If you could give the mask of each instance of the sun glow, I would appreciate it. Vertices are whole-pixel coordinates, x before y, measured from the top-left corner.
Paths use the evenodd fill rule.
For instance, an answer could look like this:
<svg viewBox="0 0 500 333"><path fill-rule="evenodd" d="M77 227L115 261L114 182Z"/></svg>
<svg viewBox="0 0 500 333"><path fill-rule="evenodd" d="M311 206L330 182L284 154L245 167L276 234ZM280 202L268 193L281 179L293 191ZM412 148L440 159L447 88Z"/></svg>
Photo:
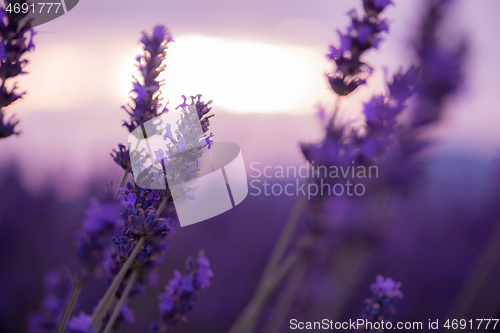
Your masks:
<svg viewBox="0 0 500 333"><path fill-rule="evenodd" d="M314 100L308 100L318 94L313 92L317 86L323 85L320 75L322 64L318 64L317 57L312 51L298 47L287 47L207 37L180 37L170 44L167 54L167 68L160 78L165 80L165 84L162 88L164 99L170 101L170 106L177 106L182 100L181 95L191 96L200 93L207 99L212 99L216 105L234 112L270 112L289 111L303 104L309 109ZM121 91L129 91L130 83L125 79L121 79ZM129 59L126 72L128 79L133 70ZM317 78L316 82L311 82L313 77Z"/></svg>

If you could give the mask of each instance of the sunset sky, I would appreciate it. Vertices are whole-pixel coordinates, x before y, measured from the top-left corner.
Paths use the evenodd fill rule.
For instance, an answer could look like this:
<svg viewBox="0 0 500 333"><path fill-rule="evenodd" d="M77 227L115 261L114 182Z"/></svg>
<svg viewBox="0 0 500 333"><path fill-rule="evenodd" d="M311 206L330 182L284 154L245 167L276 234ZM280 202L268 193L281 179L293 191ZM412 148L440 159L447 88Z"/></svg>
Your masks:
<svg viewBox="0 0 500 333"><path fill-rule="evenodd" d="M275 113L277 118L268 124L256 124L255 128L238 129L238 118L215 117L213 128L220 128L217 138L242 144L246 141L251 160L266 154L276 156L276 150L288 151L284 144L293 147L295 163L300 157L297 144L320 136L319 127L313 126L314 104L320 101L330 109L334 102L323 74L332 65L324 59L328 44L338 42L335 29L345 29L349 21L346 13L353 7L360 9L360 1L344 0L190 0L186 1L132 0L82 1L68 14L36 28L36 51L30 55L29 74L19 80L19 86L29 92L24 99L8 109L8 115L16 113L22 121L19 127L26 133L3 141L0 150L7 156L35 156L54 173L53 165L68 160L68 150L79 150L80 159L89 160L93 153L106 154L113 146L110 142L126 141L127 131L119 125L126 115L119 108L128 101L135 56L141 51L138 42L141 30L150 31L155 24L167 24L175 39L168 52L163 93L172 108L181 102L180 95L202 93L206 99L213 99L216 113ZM480 2L459 1L450 19L454 30L464 32L472 44L467 70L466 92L448 103L448 119L433 136L442 143L435 148L437 152L460 150L490 158L498 151L500 114L497 100L499 47L494 37L500 29L500 1L485 0ZM390 73L412 62L411 39L420 17L420 1L397 1L382 15L391 21L390 32L378 51L368 53L364 60L376 68L387 67ZM383 70L378 70L365 86L341 103L340 117L352 120L359 116L363 100L367 101L372 93L383 91ZM305 126L291 132L292 123ZM256 141L249 133L260 133ZM231 126L224 121L230 119L236 122ZM4 159L1 164L8 163L12 159ZM62 132L67 137L58 137ZM281 128L279 118L283 119Z"/></svg>

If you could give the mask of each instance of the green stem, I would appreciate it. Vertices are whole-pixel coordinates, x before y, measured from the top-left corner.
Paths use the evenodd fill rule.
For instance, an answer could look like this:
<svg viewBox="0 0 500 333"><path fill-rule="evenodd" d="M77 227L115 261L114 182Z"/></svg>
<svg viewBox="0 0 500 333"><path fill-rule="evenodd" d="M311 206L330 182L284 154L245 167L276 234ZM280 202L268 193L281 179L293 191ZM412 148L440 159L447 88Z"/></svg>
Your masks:
<svg viewBox="0 0 500 333"><path fill-rule="evenodd" d="M255 295L245 309L242 315L231 329L229 333L236 333L251 332L255 323L259 316L262 307L272 292L297 262L300 256L298 252L290 254L269 278L264 283L259 293Z"/></svg>
<svg viewBox="0 0 500 333"><path fill-rule="evenodd" d="M333 126L336 116L338 112L339 107L342 96L338 96L334 105L332 115L330 119L329 124L330 127Z"/></svg>
<svg viewBox="0 0 500 333"><path fill-rule="evenodd" d="M278 241L268 262L265 268L257 289L262 288L262 284L266 281L275 269L282 258L288 246L298 222L306 203L305 197L299 197L290 215L282 232L279 237Z"/></svg>
<svg viewBox="0 0 500 333"><path fill-rule="evenodd" d="M124 171L124 173L119 184L115 193L115 194L114 198L116 199L120 192L119 189L123 187L126 181L127 177L130 172L130 167L127 167Z"/></svg>
<svg viewBox="0 0 500 333"><path fill-rule="evenodd" d="M92 317L92 325L94 329L98 329L107 310L119 286L135 259L137 255L145 241L145 240L142 236L135 246L131 254L118 273L114 279L112 283L106 292L94 313Z"/></svg>
<svg viewBox="0 0 500 333"><path fill-rule="evenodd" d="M500 258L500 223L495 228L489 241L484 248L482 253L477 259L457 297L455 301L455 305L451 311L450 316L455 316L450 318L464 318L468 315L469 311L481 290L485 282L493 269Z"/></svg>
<svg viewBox="0 0 500 333"><path fill-rule="evenodd" d="M288 254L282 262L281 266L277 267L273 273L268 278L264 284L262 289L257 291L257 293L250 303L254 303L254 308L245 320L246 322L243 332L252 332L259 318L261 310L264 304L278 286L278 285L284 278L297 262L302 262L305 260L303 256L303 250L312 243L315 238L312 234L306 234L301 237L295 250Z"/></svg>
<svg viewBox="0 0 500 333"><path fill-rule="evenodd" d="M157 212L158 217L166 206L166 204L168 200L169 199L165 196L160 205L157 211Z"/></svg>
<svg viewBox="0 0 500 333"><path fill-rule="evenodd" d="M291 274L291 276L287 284L280 293L272 314L269 318L268 324L267 324L263 332L267 333L278 332L287 313L293 300L306 272L307 266L306 262L302 262L294 270Z"/></svg>
<svg viewBox="0 0 500 333"><path fill-rule="evenodd" d="M123 305L127 299L130 292L137 277L138 273L137 269L134 269L131 274L131 275L128 280L124 290L118 302L115 307L113 312L105 328L103 333L110 333L115 322L120 312Z"/></svg>
<svg viewBox="0 0 500 333"><path fill-rule="evenodd" d="M75 286L75 288L69 304L68 305L65 312L58 329L57 333L63 333L65 329L67 323L70 317L77 300L80 293L82 286L82 284L79 280Z"/></svg>
<svg viewBox="0 0 500 333"><path fill-rule="evenodd" d="M305 197L299 197L295 204L291 213L281 233L271 256L265 268L258 285L256 288L254 295L245 309L234 323L230 332L234 333L239 332L239 327L241 326L241 322L246 321L245 316L247 316L248 309L252 307L251 303L254 302L257 296L263 293L267 282L270 278L281 260L289 244L289 243L306 203Z"/></svg>

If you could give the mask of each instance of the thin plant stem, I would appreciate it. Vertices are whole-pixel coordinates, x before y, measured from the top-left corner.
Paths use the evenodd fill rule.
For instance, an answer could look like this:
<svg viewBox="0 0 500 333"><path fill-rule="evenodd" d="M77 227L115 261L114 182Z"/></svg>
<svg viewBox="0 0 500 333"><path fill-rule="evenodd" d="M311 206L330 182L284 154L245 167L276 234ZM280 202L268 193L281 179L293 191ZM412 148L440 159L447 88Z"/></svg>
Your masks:
<svg viewBox="0 0 500 333"><path fill-rule="evenodd" d="M240 316L231 328L230 333L238 333L251 332L259 317L263 305L284 278L297 262L303 258L303 253L302 249L312 243L313 237L307 234L303 236L300 240L296 250L288 254L269 276L261 285L245 308Z"/></svg>
<svg viewBox="0 0 500 333"><path fill-rule="evenodd" d="M98 328L120 284L134 261L137 255L145 241L144 237L141 237L135 246L131 254L118 273L115 277L112 283L106 292L94 313L92 317L92 326L96 329Z"/></svg>
<svg viewBox="0 0 500 333"><path fill-rule="evenodd" d="M297 291L304 277L307 268L307 264L305 262L301 262L297 267L295 267L285 287L281 291L273 311L264 330L265 333L269 333L278 332L283 322L285 317L289 310L290 306L294 299Z"/></svg>
<svg viewBox="0 0 500 333"><path fill-rule="evenodd" d="M486 280L500 258L500 223L495 228L489 241L484 248L482 253L477 259L458 295L455 300L453 309L451 311L450 315L455 317L448 317L451 318L465 318L481 290Z"/></svg>
<svg viewBox="0 0 500 333"><path fill-rule="evenodd" d="M303 210L306 204L306 200L305 197L299 197L295 204L282 232L279 237L278 241L265 268L258 286L257 289L262 288L261 286L269 277L277 266L284 254L289 245L289 243L294 232Z"/></svg>
<svg viewBox="0 0 500 333"><path fill-rule="evenodd" d="M338 96L333 107L332 115L329 122L329 127L331 127L334 125L335 119L338 113L339 105L340 107L340 102L342 98L342 96Z"/></svg>
<svg viewBox="0 0 500 333"><path fill-rule="evenodd" d="M81 291L82 285L81 281L78 281L75 287L73 294L64 314L64 315L59 326L57 333L62 333L65 331L66 325L70 317L75 305Z"/></svg>
<svg viewBox="0 0 500 333"><path fill-rule="evenodd" d="M303 249L311 244L315 238L312 234L306 234L301 237L295 250L289 253L282 262L281 266L278 266L273 273L268 279L275 283L271 284L265 283L263 288L258 292L262 294L257 296L257 298L251 300L251 302L256 303L256 310L246 319L248 323L247 323L244 332L252 333L260 316L261 310L264 304L278 286L279 282L293 269L297 262L304 262ZM273 277L278 277L279 281L272 281Z"/></svg>
<svg viewBox="0 0 500 333"><path fill-rule="evenodd" d="M157 212L158 217L166 206L166 204L168 200L169 199L165 196L160 205L157 211Z"/></svg>
<svg viewBox="0 0 500 333"><path fill-rule="evenodd" d="M307 202L305 197L300 197L296 202L274 248L270 258L267 263L253 297L233 325L229 332L232 333L237 333L252 332L244 328L247 326L253 327L260 314L260 309L267 298L274 288L269 288L267 283L273 275L279 263L282 259L288 247L293 234ZM333 126L335 118L339 108L343 96L338 96L335 102L332 115L329 122L329 127Z"/></svg>
<svg viewBox="0 0 500 333"><path fill-rule="evenodd" d="M120 193L119 188L122 188L124 185L126 181L127 177L130 172L130 167L127 167L124 171L124 173L119 184L115 193L115 194L114 198L116 199L119 193Z"/></svg>
<svg viewBox="0 0 500 333"><path fill-rule="evenodd" d="M128 280L124 290L118 302L115 307L111 316L105 328L103 333L110 333L115 322L120 312L123 305L126 301L135 281L137 277L138 273L137 269L134 269L131 274Z"/></svg>
<svg viewBox="0 0 500 333"><path fill-rule="evenodd" d="M251 306L251 304L257 297L257 295L261 294L266 287L267 282L279 263L288 247L291 238L301 215L306 202L305 197L300 197L295 203L294 207L281 233L271 256L265 268L254 295L245 309L241 314L233 325L233 329L229 331L234 333L239 332L237 329L245 319L244 318L245 314Z"/></svg>
<svg viewBox="0 0 500 333"><path fill-rule="evenodd" d="M299 253L292 253L284 261L276 270L265 282L259 293L254 296L252 300L245 309L242 315L230 331L230 333L236 333L251 332L254 324L258 318L262 306L276 287L293 267L296 263L300 256Z"/></svg>

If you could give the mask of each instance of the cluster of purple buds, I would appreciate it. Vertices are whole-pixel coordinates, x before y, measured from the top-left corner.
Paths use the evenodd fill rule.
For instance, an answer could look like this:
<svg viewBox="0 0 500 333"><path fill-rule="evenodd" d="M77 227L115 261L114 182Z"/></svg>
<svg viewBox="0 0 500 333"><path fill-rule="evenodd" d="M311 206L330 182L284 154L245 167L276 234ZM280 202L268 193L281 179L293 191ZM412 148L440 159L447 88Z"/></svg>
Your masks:
<svg viewBox="0 0 500 333"><path fill-rule="evenodd" d="M417 89L419 94L420 103L412 125L415 127L424 126L439 120L443 110L442 106L448 96L454 93L464 81L464 62L467 55L468 45L464 37L460 37L456 43L441 43L442 38L450 39L448 34L445 37L440 28L442 24L446 9L453 2L448 0L439 0L437 1L431 1L425 15L416 44L416 51L421 63L422 71L420 83Z"/></svg>
<svg viewBox="0 0 500 333"><path fill-rule="evenodd" d="M118 237L112 240L117 246L117 258L119 262L123 262L127 259L135 244L142 236L145 240L143 250L139 253L137 261L150 256L154 253L163 253L167 246L166 237L170 230L170 220L158 216L156 209L152 205L161 198L154 190L148 190L135 186L128 182L125 188L120 188L121 194L117 197L121 202L121 216L123 220Z"/></svg>
<svg viewBox="0 0 500 333"><path fill-rule="evenodd" d="M370 66L360 60L361 56L369 49L376 48L382 40L381 33L388 32L388 22L384 19L380 19L378 15L392 2L389 0L363 0L365 12L361 20L354 9L349 12L351 19L351 24L347 29L346 33L338 32L340 39L340 46L336 47L330 44L330 51L327 55L327 58L333 61L336 66L335 72L326 74L331 87L339 96L344 96L349 94L354 91L357 87L366 83L366 79L372 71Z"/></svg>
<svg viewBox="0 0 500 333"><path fill-rule="evenodd" d="M58 270L52 270L45 275L44 284L46 292L41 309L37 312L30 315L28 322L28 331L31 333L38 333L55 332L57 329L61 319L72 288L72 283L68 275Z"/></svg>
<svg viewBox="0 0 500 333"><path fill-rule="evenodd" d="M92 198L90 202L90 207L87 209L85 218L80 229L77 233L77 259L78 265L82 270L83 274L95 273L102 268L104 260L105 262L112 251L112 237L118 232L120 227L123 223L118 215L119 211L117 203L109 196L100 199L96 198Z"/></svg>
<svg viewBox="0 0 500 333"><path fill-rule="evenodd" d="M205 103L205 102L201 100L202 95L198 93L198 95L190 97L191 101L191 105L195 106L198 117L203 133L205 133L208 131L210 124L210 118L214 117L214 114L208 115L212 109L209 104L212 104L212 99ZM182 95L184 102L177 107L176 109L180 108L184 108L188 106L187 101L187 97L184 95ZM210 133L209 137L205 137L206 144L210 146L213 141L209 139L214 135ZM179 125L180 130L181 129L186 127L186 124L182 124L187 121L185 116Z"/></svg>
<svg viewBox="0 0 500 333"><path fill-rule="evenodd" d="M105 264L107 276L107 284L110 284L113 278L121 268L121 264L127 260L139 239L144 236L145 242L140 251L135 259L134 267L139 270L139 275L136 283L137 287L131 294L142 293L138 288L155 283L156 275L153 269L162 264L163 259L168 249L168 236L171 232L171 219L167 219L159 217L156 210L152 205L161 199L156 190L147 190L139 187L128 182L125 188L120 188L121 194L117 197L121 202L120 207L121 211L120 215L122 219L120 230L111 241L115 244L114 249Z"/></svg>
<svg viewBox="0 0 500 333"><path fill-rule="evenodd" d="M187 185L187 182L196 178L199 170L198 160L202 153L201 150L205 145L210 149L213 142L211 138L214 134L206 135L210 124L209 119L214 115L206 115L212 110L209 106L211 102L206 103L201 100L202 95L191 96L191 104L187 104L187 98L183 96L184 102L175 109L181 108L181 114L177 123L177 129L173 133L171 124L166 124L163 139L166 142L164 148L158 149L154 152L156 158L153 164L161 164L168 187L168 193L174 200L182 198L194 199L196 189Z"/></svg>
<svg viewBox="0 0 500 333"><path fill-rule="evenodd" d="M210 124L209 119L215 115L206 115L213 109L209 106L212 102L211 100L206 103L201 100L202 95L200 94L199 94L195 96L191 96L191 100L192 102L196 107L198 115L202 128L203 132L206 133Z"/></svg>
<svg viewBox="0 0 500 333"><path fill-rule="evenodd" d="M186 265L186 272L184 277L178 270L174 271L174 276L165 287L165 292L159 295L159 301L160 319L159 323L153 322L150 327L150 332L167 332L178 324L187 320L187 313L193 309L193 305L200 290L207 288L210 284L210 279L214 274L210 268L210 264L208 260L205 256L201 249L197 259L189 258Z"/></svg>
<svg viewBox="0 0 500 333"><path fill-rule="evenodd" d="M384 279L382 276L378 275L375 282L370 286L373 296L364 301L365 305L363 312L361 314L361 319L366 320L368 324L361 330L362 332L371 333L379 332L379 329L375 329L373 323L385 321L386 322L391 321L396 312L394 304L394 299L403 299L403 293L398 289L403 285L399 282L395 282L393 279L389 278Z"/></svg>
<svg viewBox="0 0 500 333"><path fill-rule="evenodd" d="M124 302L116 319L112 328L114 332L121 326L128 323L135 323L135 317L133 312L128 306L127 302ZM84 333L86 333L85 329L86 330L91 330L91 317L90 320L87 318L92 316L81 314L81 326L73 325ZM112 313L107 312L104 317L102 321L101 327L106 327ZM118 294L119 296L124 291L121 289ZM68 324L70 327L71 321ZM94 310L98 307L95 307L94 309Z"/></svg>
<svg viewBox="0 0 500 333"><path fill-rule="evenodd" d="M406 107L407 101L414 94L419 73L418 69L412 67L405 72L400 72L395 75L392 82L387 82L389 93L373 96L369 102L365 103L363 112L366 118L366 122L362 130L354 130L349 127L336 127L331 123L327 123L325 137L321 142L301 145L302 151L306 159L317 166L336 166L363 165L367 166L373 164L377 157L381 156L394 142L396 138L395 134L400 126L397 121L397 117Z"/></svg>
<svg viewBox="0 0 500 333"><path fill-rule="evenodd" d="M168 111L166 106L161 110L161 93L159 90L162 81L158 81L158 77L166 68L163 62L165 60L168 47L168 43L174 41L170 32L164 25L156 25L151 36L144 32L140 41L143 45L143 55L139 55L136 59L138 68L144 81L136 80L133 84L132 92L136 95L132 99L132 103L123 107L130 116L130 122L125 121L123 125L131 132L136 128L164 112Z"/></svg>
<svg viewBox="0 0 500 333"><path fill-rule="evenodd" d="M92 316L84 313L85 312L80 312L78 316L73 316L69 321L66 328L68 333L97 333L97 331L93 329L92 325L91 327Z"/></svg>
<svg viewBox="0 0 500 333"><path fill-rule="evenodd" d="M383 154L395 141L398 129L402 129L402 125L398 124L397 118L407 107L407 100L414 94L419 76L420 70L412 66L407 72L400 72L394 75L392 83L386 82L390 93L373 96L369 102L364 104L363 114L365 115L366 121L365 133L361 136L356 135L352 141L357 151L356 158L359 164L368 164L373 162L375 158Z"/></svg>
<svg viewBox="0 0 500 333"><path fill-rule="evenodd" d="M4 108L10 105L24 95L24 92L18 93L16 84L10 87L5 83L9 79L19 75L25 74L24 67L28 64L28 59L24 58L24 54L34 49L33 38L34 32L31 26L31 20L26 18L28 14L21 11L17 13L14 11L7 12L4 8L0 8L0 78L2 81L0 87L0 138L4 138L14 134L20 134L14 129L19 121L15 120L13 116L5 120L5 113ZM25 0L16 1L21 5L27 1Z"/></svg>
<svg viewBox="0 0 500 333"><path fill-rule="evenodd" d="M133 185L128 181L124 188L119 188L120 193L117 197L121 204L122 212L123 217L129 215L128 209L137 208L141 208L146 209L152 205L156 202L160 200L159 194L154 190L145 189L140 187L135 184Z"/></svg>
<svg viewBox="0 0 500 333"><path fill-rule="evenodd" d="M110 154L116 164L120 166L123 170L129 169L130 171L130 165L131 161L130 159L129 150L126 146L122 144L118 144L118 149L120 150L113 149L113 152Z"/></svg>

